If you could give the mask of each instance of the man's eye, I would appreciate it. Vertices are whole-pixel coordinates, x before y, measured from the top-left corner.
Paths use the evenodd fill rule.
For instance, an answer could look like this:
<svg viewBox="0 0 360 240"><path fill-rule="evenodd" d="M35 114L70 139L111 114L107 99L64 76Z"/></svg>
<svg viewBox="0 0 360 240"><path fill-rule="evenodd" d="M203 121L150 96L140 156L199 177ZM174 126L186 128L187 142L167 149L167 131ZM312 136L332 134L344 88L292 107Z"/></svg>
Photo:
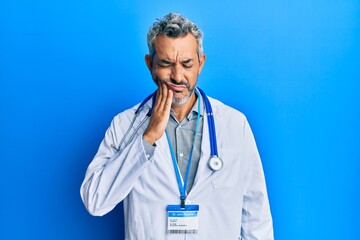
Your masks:
<svg viewBox="0 0 360 240"><path fill-rule="evenodd" d="M167 68L171 66L172 65L168 65L158 64L159 67L163 68Z"/></svg>
<svg viewBox="0 0 360 240"><path fill-rule="evenodd" d="M193 66L194 65L190 65L184 64L183 67L186 68L192 68Z"/></svg>

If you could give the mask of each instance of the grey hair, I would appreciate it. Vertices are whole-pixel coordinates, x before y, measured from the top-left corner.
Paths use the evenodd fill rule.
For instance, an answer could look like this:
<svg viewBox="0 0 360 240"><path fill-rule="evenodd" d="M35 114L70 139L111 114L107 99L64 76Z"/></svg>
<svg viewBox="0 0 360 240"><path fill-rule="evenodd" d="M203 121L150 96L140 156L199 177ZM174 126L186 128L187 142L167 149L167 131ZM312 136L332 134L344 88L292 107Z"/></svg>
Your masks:
<svg viewBox="0 0 360 240"><path fill-rule="evenodd" d="M175 38L184 36L190 33L195 37L198 45L198 53L197 51L199 57L203 55L203 47L202 43L203 39L203 32L192 22L183 16L177 13L170 13L162 18L156 20L150 28L147 34L147 42L151 59L155 55L155 51L154 42L158 35L164 35L168 37Z"/></svg>

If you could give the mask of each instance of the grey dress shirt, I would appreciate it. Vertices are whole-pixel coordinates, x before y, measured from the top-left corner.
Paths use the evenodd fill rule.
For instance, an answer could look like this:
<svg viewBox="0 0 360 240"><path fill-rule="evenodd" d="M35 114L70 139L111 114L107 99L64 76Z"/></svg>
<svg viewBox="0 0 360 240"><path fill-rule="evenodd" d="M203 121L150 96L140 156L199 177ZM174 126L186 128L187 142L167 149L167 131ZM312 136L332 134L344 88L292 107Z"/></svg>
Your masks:
<svg viewBox="0 0 360 240"><path fill-rule="evenodd" d="M188 163L192 146L194 143L194 147L192 155L192 162L190 168L187 186L187 191L188 193L191 189L194 181L198 166L200 158L201 150L201 146L203 123L203 117L204 107L201 95L200 95L194 105L189 114L180 122L174 117L172 109L171 111L169 121L166 128L166 131L172 145L172 147L176 156L179 167L184 182ZM153 154L156 146L150 145L147 141L143 141L146 154L150 158ZM198 114L198 102L200 99L200 119L195 141L194 140L196 125Z"/></svg>

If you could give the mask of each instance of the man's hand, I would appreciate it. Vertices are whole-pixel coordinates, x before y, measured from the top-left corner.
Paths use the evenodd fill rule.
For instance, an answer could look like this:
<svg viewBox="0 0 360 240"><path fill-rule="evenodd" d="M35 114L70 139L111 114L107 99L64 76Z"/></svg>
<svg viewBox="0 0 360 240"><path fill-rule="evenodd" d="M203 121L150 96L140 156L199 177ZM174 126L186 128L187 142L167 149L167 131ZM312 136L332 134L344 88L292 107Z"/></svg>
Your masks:
<svg viewBox="0 0 360 240"><path fill-rule="evenodd" d="M143 135L144 139L149 143L153 145L164 133L169 119L171 106L172 105L173 91L169 90L166 84L158 80L158 89L156 97L155 105L153 106L152 115L150 119L150 122L146 130Z"/></svg>

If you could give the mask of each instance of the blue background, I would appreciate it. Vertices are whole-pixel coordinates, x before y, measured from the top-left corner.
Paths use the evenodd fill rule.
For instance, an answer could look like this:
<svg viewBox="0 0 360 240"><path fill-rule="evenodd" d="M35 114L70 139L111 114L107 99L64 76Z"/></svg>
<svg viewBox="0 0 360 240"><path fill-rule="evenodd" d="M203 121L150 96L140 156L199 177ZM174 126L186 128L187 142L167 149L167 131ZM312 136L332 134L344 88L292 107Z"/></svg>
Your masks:
<svg viewBox="0 0 360 240"><path fill-rule="evenodd" d="M140 101L155 88L144 62L144 56L147 52L146 33L153 20L171 11L181 12L199 25L205 33L204 48L208 58L198 83L209 95L215 97L245 113L252 127L263 161L274 222L275 237L279 240L314 239L360 239L359 225L360 203L360 138L360 2L355 0L310 0L296 1L282 0L228 1L144 1L96 0L48 1L6 0L0 2L0 154L1 163L0 184L0 239L122 239L124 234L121 205L104 217L92 217L87 213L80 200L79 189L87 166L94 155L113 116Z"/></svg>

